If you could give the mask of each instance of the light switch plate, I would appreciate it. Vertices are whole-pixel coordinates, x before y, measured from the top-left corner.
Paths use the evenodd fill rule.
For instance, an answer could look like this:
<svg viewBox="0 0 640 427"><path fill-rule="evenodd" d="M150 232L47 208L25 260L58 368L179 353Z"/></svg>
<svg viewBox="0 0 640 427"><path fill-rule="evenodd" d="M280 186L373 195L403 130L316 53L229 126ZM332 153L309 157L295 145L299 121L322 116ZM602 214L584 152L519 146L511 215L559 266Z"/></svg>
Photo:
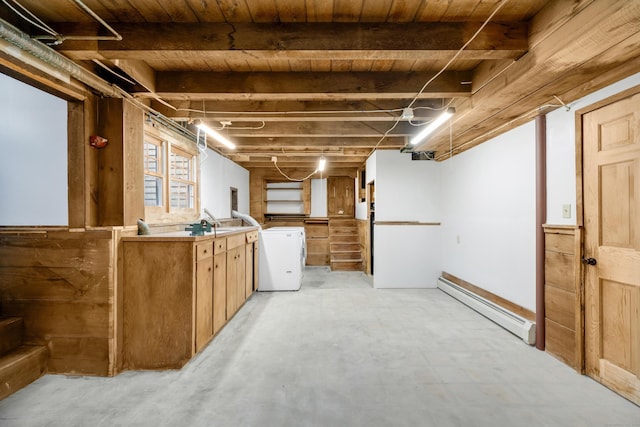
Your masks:
<svg viewBox="0 0 640 427"><path fill-rule="evenodd" d="M562 217L565 218L571 218L571 204L564 204L562 207Z"/></svg>

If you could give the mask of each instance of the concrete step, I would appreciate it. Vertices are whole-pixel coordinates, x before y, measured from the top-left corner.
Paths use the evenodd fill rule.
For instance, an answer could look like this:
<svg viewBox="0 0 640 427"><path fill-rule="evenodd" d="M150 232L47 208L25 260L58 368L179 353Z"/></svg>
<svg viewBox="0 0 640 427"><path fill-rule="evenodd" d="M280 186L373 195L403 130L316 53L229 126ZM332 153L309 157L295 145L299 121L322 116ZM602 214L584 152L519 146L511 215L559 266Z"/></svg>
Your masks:
<svg viewBox="0 0 640 427"><path fill-rule="evenodd" d="M42 346L35 346L23 345L0 358L0 400L14 393L42 376L46 372L48 355L46 347Z"/></svg>
<svg viewBox="0 0 640 427"><path fill-rule="evenodd" d="M3 356L14 350L22 344L23 330L23 320L19 317L7 317L5 318L0 318L0 356Z"/></svg>

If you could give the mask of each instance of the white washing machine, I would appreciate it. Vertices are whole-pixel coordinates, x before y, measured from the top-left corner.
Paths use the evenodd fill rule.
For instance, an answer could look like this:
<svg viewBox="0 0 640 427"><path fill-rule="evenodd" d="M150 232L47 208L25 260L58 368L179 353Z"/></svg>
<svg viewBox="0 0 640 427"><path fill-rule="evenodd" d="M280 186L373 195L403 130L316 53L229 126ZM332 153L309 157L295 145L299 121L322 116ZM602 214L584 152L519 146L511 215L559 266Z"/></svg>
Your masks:
<svg viewBox="0 0 640 427"><path fill-rule="evenodd" d="M306 239L304 227L275 227L267 229L260 230L259 269L258 291L291 291L300 289L306 261Z"/></svg>

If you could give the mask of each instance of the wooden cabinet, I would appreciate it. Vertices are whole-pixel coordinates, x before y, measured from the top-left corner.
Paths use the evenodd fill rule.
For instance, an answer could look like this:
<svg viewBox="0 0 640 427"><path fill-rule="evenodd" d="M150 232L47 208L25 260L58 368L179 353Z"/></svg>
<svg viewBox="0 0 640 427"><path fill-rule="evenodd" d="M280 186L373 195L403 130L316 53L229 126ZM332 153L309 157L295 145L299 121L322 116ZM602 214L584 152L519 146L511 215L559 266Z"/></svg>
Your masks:
<svg viewBox="0 0 640 427"><path fill-rule="evenodd" d="M254 250L248 250L249 240L252 246L257 242L257 231L250 230L226 234L220 237L208 236L191 237L186 233L168 233L156 235L128 237L122 238L123 256L122 260L123 276L122 294L123 306L123 344L122 356L124 369L162 369L179 368L189 361L197 351L201 350L246 301L248 285L246 280L249 266L253 269Z"/></svg>
<svg viewBox="0 0 640 427"><path fill-rule="evenodd" d="M246 258L245 245L245 235L237 235L228 238L227 243L227 317L229 318L234 315L237 310L245 301L245 262Z"/></svg>
<svg viewBox="0 0 640 427"><path fill-rule="evenodd" d="M227 259L226 248L226 239L219 239L214 242L213 273L213 333L214 335L223 327L227 320L226 303L226 276L227 270L226 263Z"/></svg>
<svg viewBox="0 0 640 427"><path fill-rule="evenodd" d="M256 252L258 236L258 230L246 233L245 258L245 297L249 298L257 287L257 256Z"/></svg>
<svg viewBox="0 0 640 427"><path fill-rule="evenodd" d="M196 244L196 307L195 318L196 351L201 350L209 341L213 334L213 293L214 295L213 282L214 269L213 262L213 246L211 242Z"/></svg>

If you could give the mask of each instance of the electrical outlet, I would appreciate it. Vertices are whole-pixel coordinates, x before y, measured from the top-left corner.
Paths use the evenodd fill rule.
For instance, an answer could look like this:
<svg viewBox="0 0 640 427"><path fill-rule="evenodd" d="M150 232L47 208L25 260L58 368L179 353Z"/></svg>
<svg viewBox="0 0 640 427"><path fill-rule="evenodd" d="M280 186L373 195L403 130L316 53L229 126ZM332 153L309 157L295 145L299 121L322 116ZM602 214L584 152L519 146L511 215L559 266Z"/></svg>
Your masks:
<svg viewBox="0 0 640 427"><path fill-rule="evenodd" d="M571 204L564 204L562 207L562 217L565 218L571 218Z"/></svg>
<svg viewBox="0 0 640 427"><path fill-rule="evenodd" d="M275 163L276 161L277 163L277 158L276 156L272 156L271 159L271 161Z"/></svg>

